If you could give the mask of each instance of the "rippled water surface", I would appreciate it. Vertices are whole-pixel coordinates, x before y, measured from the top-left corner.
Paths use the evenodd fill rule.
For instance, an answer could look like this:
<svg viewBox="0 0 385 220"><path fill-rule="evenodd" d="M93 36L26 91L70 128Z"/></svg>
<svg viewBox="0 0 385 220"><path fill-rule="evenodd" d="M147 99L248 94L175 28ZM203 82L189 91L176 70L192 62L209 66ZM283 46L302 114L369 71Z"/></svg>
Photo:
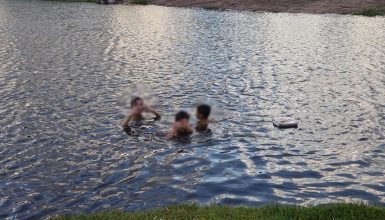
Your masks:
<svg viewBox="0 0 385 220"><path fill-rule="evenodd" d="M274 202L306 205L319 203L343 201L363 201L385 205L385 17L369 18L355 16L224 12L151 6L103 6L94 4L0 0L0 218L30 218L77 212L91 212L111 207L138 210L176 203L192 202L258 206ZM214 105L212 135L194 134L189 141L166 141L161 136L170 126L174 113L180 109L193 110L191 106L202 101ZM126 113L121 101L135 93L141 94L164 115L160 122L148 121L136 129L140 136L128 136L119 125ZM290 116L298 119L300 128L281 130L272 126L271 119L276 116Z"/></svg>

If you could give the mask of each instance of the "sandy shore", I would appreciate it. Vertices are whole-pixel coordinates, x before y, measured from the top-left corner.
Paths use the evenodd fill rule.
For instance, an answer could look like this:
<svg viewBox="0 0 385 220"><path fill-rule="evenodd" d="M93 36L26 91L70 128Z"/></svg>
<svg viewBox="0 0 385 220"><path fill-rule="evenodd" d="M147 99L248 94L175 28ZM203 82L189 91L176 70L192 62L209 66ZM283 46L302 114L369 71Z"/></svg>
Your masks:
<svg viewBox="0 0 385 220"><path fill-rule="evenodd" d="M194 7L212 9L222 9L245 10L259 11L278 12L301 13L318 13L316 14L325 13L350 14L358 12L368 8L385 9L385 0L187 0L151 0L150 4L165 6L186 7Z"/></svg>

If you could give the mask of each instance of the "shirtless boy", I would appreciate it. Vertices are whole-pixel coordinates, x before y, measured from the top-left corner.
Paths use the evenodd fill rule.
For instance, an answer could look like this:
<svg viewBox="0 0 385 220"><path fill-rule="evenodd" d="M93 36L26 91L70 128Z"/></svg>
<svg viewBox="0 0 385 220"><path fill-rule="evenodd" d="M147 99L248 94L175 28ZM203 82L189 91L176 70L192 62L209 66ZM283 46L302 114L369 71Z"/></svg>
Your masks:
<svg viewBox="0 0 385 220"><path fill-rule="evenodd" d="M155 116L154 120L158 120L161 116L157 111L150 107L146 105L145 104L142 98L138 97L135 97L131 102L131 109L130 113L123 122L122 124L124 128L125 127L128 126L131 121L139 121L144 120L144 118L142 114L145 112L148 112L154 114Z"/></svg>
<svg viewBox="0 0 385 220"><path fill-rule="evenodd" d="M193 131L192 127L189 121L190 117L190 116L187 112L183 111L179 111L175 116L175 121L171 130L170 131L166 136L167 139L170 139L176 136L182 136L191 134Z"/></svg>
<svg viewBox="0 0 385 220"><path fill-rule="evenodd" d="M202 132L200 131L205 131L208 129L209 121L209 117L211 112L211 108L209 105L205 104L200 104L202 105L197 106L196 115L197 119L197 124L195 128L197 131Z"/></svg>

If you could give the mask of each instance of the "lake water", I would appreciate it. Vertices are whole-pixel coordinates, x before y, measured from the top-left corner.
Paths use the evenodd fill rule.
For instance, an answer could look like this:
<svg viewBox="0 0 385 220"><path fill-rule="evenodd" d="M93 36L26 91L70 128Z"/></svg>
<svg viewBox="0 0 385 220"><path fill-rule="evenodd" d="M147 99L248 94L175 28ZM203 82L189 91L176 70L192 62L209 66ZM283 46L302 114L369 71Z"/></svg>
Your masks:
<svg viewBox="0 0 385 220"><path fill-rule="evenodd" d="M321 203L360 201L385 205L385 17L369 18L357 16L258 13L251 12L213 11L152 6L103 6L95 4L0 0L0 218L37 218L69 213L88 212L112 208L121 208L134 211L178 203L221 204L259 206L272 203L308 205ZM208 102L214 107L212 134L195 134L188 140L165 141L161 135L170 127L175 112L182 109L192 112L195 103ZM136 129L138 136L128 136L119 125L127 111L123 104L134 94L140 94L164 115L159 122L148 121ZM300 128L283 130L273 127L271 120L276 116L288 116L298 119Z"/></svg>

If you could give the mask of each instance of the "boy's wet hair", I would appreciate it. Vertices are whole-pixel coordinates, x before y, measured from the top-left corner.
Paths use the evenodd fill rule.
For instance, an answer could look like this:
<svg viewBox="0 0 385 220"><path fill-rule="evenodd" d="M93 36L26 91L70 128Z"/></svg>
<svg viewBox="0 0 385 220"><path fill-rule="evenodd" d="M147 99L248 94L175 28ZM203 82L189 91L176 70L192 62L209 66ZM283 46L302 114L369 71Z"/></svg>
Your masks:
<svg viewBox="0 0 385 220"><path fill-rule="evenodd" d="M135 106L138 101L142 101L142 98L138 97L134 97L131 101L130 105L131 103L131 108L132 106L133 108L134 104Z"/></svg>
<svg viewBox="0 0 385 220"><path fill-rule="evenodd" d="M197 106L197 113L202 115L204 118L208 118L211 112L211 107L209 105L205 104L200 104L202 105Z"/></svg>
<svg viewBox="0 0 385 220"><path fill-rule="evenodd" d="M184 111L179 111L175 116L175 121L179 121L185 119L189 119L190 117L189 113L188 113Z"/></svg>

